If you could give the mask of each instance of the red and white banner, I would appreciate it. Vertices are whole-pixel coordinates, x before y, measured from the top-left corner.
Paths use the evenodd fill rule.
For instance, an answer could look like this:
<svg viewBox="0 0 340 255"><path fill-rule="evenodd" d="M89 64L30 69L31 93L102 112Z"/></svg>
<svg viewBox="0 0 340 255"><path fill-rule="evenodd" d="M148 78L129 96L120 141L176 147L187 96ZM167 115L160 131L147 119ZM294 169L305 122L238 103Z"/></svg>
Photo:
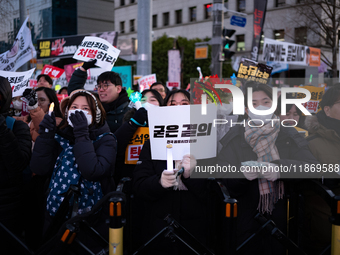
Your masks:
<svg viewBox="0 0 340 255"><path fill-rule="evenodd" d="M156 74L150 74L152 75L143 76L142 78L138 79L139 88L140 92L141 92L146 89L149 89L151 85L157 81L156 78Z"/></svg>
<svg viewBox="0 0 340 255"><path fill-rule="evenodd" d="M20 29L10 50L0 54L0 70L9 71L15 71L24 64L36 56L36 51L33 45L31 35L31 31L27 26L27 22L29 17L27 17L23 23L22 27Z"/></svg>
<svg viewBox="0 0 340 255"><path fill-rule="evenodd" d="M34 67L33 69L23 72L14 72L0 71L0 76L7 78L12 88L12 97L21 96L23 96L22 95L26 88L29 88L29 80L30 80L35 69Z"/></svg>
<svg viewBox="0 0 340 255"><path fill-rule="evenodd" d="M55 78L60 78L60 76L64 73L64 69L59 68L51 65L45 65L43 69L42 70L41 74L45 74L51 77L52 78L57 79Z"/></svg>

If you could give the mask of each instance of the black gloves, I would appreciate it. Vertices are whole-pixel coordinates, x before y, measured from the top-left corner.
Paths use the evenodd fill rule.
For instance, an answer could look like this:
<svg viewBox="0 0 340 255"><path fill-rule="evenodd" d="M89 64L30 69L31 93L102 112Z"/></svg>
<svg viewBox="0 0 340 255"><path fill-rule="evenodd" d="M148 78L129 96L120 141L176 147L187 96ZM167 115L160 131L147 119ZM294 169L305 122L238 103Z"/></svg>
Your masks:
<svg viewBox="0 0 340 255"><path fill-rule="evenodd" d="M51 114L51 117L49 114L45 114L44 119L40 122L39 126L39 130L38 132L40 135L41 136L45 138L53 138L56 131L56 124L55 115L53 111Z"/></svg>
<svg viewBox="0 0 340 255"><path fill-rule="evenodd" d="M89 60L88 62L84 62L82 66L85 70L87 70L91 68L95 67L95 62L96 64L97 59L92 59L94 60Z"/></svg>
<svg viewBox="0 0 340 255"><path fill-rule="evenodd" d="M130 120L131 120L132 123L130 124L134 124L138 126L146 126L147 124L147 110L143 107L142 107L138 109Z"/></svg>
<svg viewBox="0 0 340 255"><path fill-rule="evenodd" d="M32 110L38 107L38 101L37 92L36 94L35 90L27 88L24 92L23 95L24 99L26 102L28 106L28 110Z"/></svg>
<svg viewBox="0 0 340 255"><path fill-rule="evenodd" d="M89 137L89 132L87 119L84 113L79 111L75 111L77 112L71 114L70 117L69 117L73 125L73 132L76 139L82 137L90 138Z"/></svg>

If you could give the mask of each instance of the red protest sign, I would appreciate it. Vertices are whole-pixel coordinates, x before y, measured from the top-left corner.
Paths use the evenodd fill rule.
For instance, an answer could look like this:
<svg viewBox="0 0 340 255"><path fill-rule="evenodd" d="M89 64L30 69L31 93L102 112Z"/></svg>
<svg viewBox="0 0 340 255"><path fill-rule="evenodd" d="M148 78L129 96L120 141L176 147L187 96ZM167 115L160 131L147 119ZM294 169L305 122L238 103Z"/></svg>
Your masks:
<svg viewBox="0 0 340 255"><path fill-rule="evenodd" d="M64 73L64 69L59 68L54 66L49 65L45 65L41 73L44 74L48 75L52 78L60 78L60 76Z"/></svg>

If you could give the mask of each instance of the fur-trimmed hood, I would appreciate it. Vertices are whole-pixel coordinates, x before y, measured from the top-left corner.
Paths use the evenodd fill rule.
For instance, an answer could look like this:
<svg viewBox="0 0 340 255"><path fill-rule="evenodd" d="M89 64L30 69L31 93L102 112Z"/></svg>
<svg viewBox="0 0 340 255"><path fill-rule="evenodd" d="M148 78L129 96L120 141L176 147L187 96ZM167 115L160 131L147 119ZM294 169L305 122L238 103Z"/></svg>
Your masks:
<svg viewBox="0 0 340 255"><path fill-rule="evenodd" d="M307 116L305 120L305 126L309 133L311 134L315 134L319 129L321 125L318 120L316 115L311 115L313 116Z"/></svg>

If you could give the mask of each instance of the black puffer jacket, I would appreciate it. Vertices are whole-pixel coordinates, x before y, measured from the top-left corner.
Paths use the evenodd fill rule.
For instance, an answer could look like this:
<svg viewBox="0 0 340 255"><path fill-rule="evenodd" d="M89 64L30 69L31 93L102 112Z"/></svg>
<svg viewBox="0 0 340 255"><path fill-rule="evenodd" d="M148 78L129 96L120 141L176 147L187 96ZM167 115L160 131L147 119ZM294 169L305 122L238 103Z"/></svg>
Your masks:
<svg viewBox="0 0 340 255"><path fill-rule="evenodd" d="M70 126L68 126L57 133L67 139L75 145L73 150L79 170L84 178L90 181L101 181L101 183L104 195L115 189L113 179L114 168L116 157L116 139L111 135L106 135L96 142L91 142L96 139L99 135L110 131L106 122L101 128L90 128L90 140L84 140L74 143L73 130ZM56 160L62 149L58 142L52 137L46 138L39 136L36 141L33 152L31 163L31 168L37 175L51 175L53 171Z"/></svg>
<svg viewBox="0 0 340 255"><path fill-rule="evenodd" d="M22 211L23 179L23 171L29 164L31 156L31 149L32 145L30 131L26 123L16 120L12 130L7 127L5 118L8 114L12 98L12 92L11 87L6 78L0 77L0 92L2 100L0 100L0 179L0 221L7 223L12 220L18 222L21 216Z"/></svg>
<svg viewBox="0 0 340 255"><path fill-rule="evenodd" d="M124 114L129 110L130 110L129 105L129 101L126 90L123 88L119 95L119 97L114 101L110 103L102 103L104 108L106 112L106 120L112 133L113 133L122 125L123 121ZM73 73L68 86L68 94L70 95L72 91L79 89L84 89L84 85L86 81L87 77L87 72L82 71L78 69Z"/></svg>
<svg viewBox="0 0 340 255"><path fill-rule="evenodd" d="M206 208L207 190L206 179L182 179L188 190L175 191L173 188L163 188L160 183L161 174L167 166L166 161L156 160L151 160L150 140L144 143L139 159L139 162L136 167L133 174L133 189L136 196L142 199L145 204L144 211L145 216L143 220L144 227L143 230L145 231L141 238L145 242L155 235L167 225L164 219L169 213L192 234L205 244L207 231L206 220ZM153 251L147 254L193 254L178 242L171 242L168 238L155 245Z"/></svg>
<svg viewBox="0 0 340 255"><path fill-rule="evenodd" d="M222 181L226 186L232 198L238 199L238 208L237 237L239 245L259 229L260 225L253 218L258 212L257 208L260 196L259 192L258 179L250 181L243 177L243 173L239 173L240 179L230 178L226 175ZM307 141L293 128L289 127L285 128L281 127L276 143L280 158L281 159L271 162L280 165L299 168L300 165L309 164L317 164L318 162L314 157L309 150ZM245 128L239 125L231 128L224 138L220 141L223 147L218 156L218 163L221 167L231 165L240 170L241 162L253 160L257 162L257 156L250 146L245 140L244 134ZM264 233L261 238L249 245L244 254L259 254L263 255L272 254L285 254L285 249L275 240L268 234ZM276 224L280 230L284 232L286 228L285 225L286 206L285 199L281 199L275 205L272 215L266 215L266 217L271 218ZM294 181L286 179L281 179L285 181L285 195L290 191L290 183L294 185L298 183L298 179ZM281 173L281 178L294 178L294 174L285 173Z"/></svg>

